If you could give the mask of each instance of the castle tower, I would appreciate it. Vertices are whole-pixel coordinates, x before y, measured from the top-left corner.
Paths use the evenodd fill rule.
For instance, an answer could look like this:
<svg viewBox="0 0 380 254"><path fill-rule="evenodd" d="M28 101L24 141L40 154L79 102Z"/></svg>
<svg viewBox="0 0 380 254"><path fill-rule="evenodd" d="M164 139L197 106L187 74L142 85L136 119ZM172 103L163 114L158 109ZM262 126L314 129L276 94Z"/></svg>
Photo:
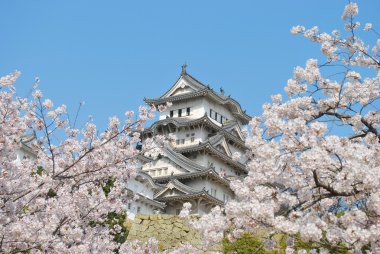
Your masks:
<svg viewBox="0 0 380 254"><path fill-rule="evenodd" d="M233 198L234 194L229 187L230 180L239 177L245 176L247 172L244 164L246 160L244 154L246 149L240 127L247 124L251 118L241 108L240 104L229 96L225 96L222 88L219 93L200 82L186 72L186 65L183 65L180 77L172 87L159 98L146 98L145 103L157 105L171 102L172 106L160 113L159 120L143 132L143 138L159 135L167 135L171 134L175 136L175 142L160 151L160 156L151 159L143 164L142 170L150 175L153 179L162 189L155 193L154 197L156 201L167 203L164 212L170 214L178 214L182 207L183 203L188 202L192 203L192 212L198 214L208 213L212 207L218 205L223 206L226 201ZM241 155L239 159L233 158L237 154Z"/></svg>

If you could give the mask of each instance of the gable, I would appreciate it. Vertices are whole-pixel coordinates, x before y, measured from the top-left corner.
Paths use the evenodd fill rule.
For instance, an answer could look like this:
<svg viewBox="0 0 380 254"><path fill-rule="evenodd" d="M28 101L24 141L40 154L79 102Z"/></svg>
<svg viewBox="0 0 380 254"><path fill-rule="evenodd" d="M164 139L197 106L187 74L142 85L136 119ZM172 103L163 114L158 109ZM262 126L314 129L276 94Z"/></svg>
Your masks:
<svg viewBox="0 0 380 254"><path fill-rule="evenodd" d="M240 133L236 128L232 130L231 133L233 135L237 137L242 139L241 133Z"/></svg>
<svg viewBox="0 0 380 254"><path fill-rule="evenodd" d="M232 155L231 151L228 144L227 143L225 139L226 138L222 138L220 141L215 144L214 145L215 148L219 151L231 157Z"/></svg>
<svg viewBox="0 0 380 254"><path fill-rule="evenodd" d="M227 131L236 137L242 140L244 140L241 130L238 124L236 123L232 125L224 128L225 131Z"/></svg>
<svg viewBox="0 0 380 254"><path fill-rule="evenodd" d="M164 98L178 95L183 94L194 92L200 90L195 86L191 84L191 83L187 81L182 77L176 82L176 83L164 96Z"/></svg>
<svg viewBox="0 0 380 254"><path fill-rule="evenodd" d="M163 192L156 196L155 198L163 198L165 197L176 196L188 194L186 193L181 191L175 188L171 189L167 189Z"/></svg>
<svg viewBox="0 0 380 254"><path fill-rule="evenodd" d="M175 87L175 88L167 97L174 96L182 94L190 93L196 91L195 88L192 87L185 82L184 81L180 83L179 86Z"/></svg>
<svg viewBox="0 0 380 254"><path fill-rule="evenodd" d="M174 196L187 194L191 193L185 189L181 188L172 182L172 181L168 183L165 188L157 193L156 192L155 198L163 197L168 196ZM178 182L179 181L173 180L174 182ZM180 183L179 185L181 185Z"/></svg>
<svg viewBox="0 0 380 254"><path fill-rule="evenodd" d="M190 93L199 91L200 90L205 88L206 87L202 84L193 79L189 78L190 77L186 74L180 76L180 77L172 87L163 95L159 98L165 98L178 95Z"/></svg>

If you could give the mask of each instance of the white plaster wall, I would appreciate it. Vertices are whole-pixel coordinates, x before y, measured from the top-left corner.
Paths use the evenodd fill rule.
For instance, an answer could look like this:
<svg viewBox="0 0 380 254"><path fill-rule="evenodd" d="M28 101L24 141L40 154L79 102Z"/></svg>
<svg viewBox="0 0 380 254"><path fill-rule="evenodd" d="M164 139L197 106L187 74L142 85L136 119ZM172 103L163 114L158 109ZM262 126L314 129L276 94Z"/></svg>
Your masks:
<svg viewBox="0 0 380 254"><path fill-rule="evenodd" d="M204 99L204 100L203 104L205 108L205 112L207 112L208 117L211 108L214 112L217 112L219 116L217 121L214 120L214 115L212 115L211 119L216 123L221 126L219 118L220 116L221 115L226 118L230 120L231 120L235 119L229 109L225 106L217 103L208 99Z"/></svg>
<svg viewBox="0 0 380 254"><path fill-rule="evenodd" d="M17 159L15 160L20 161L26 158L27 159L36 159L36 155L29 152L22 148L21 148L16 151Z"/></svg>
<svg viewBox="0 0 380 254"><path fill-rule="evenodd" d="M133 218L137 215L135 214L153 214L157 212L157 210L161 210L138 200L135 201L131 202L129 206L128 203L125 207L125 209L127 213L127 217L130 219L135 219ZM140 208L140 212L137 212L138 208L139 206Z"/></svg>
<svg viewBox="0 0 380 254"><path fill-rule="evenodd" d="M215 171L219 173L219 171L220 173L223 169L227 176L236 176L238 175L235 169L234 169L230 166L227 165L222 161L215 157L211 156L207 154L198 154L197 158L195 160L196 162L205 167L209 167L209 163L213 163L213 165L215 169Z"/></svg>
<svg viewBox="0 0 380 254"><path fill-rule="evenodd" d="M178 109L182 109L182 117L180 118L195 119L199 118L205 115L205 107L203 98L194 98L196 99L177 102L173 102L172 106L168 108L164 111L160 113L160 117L159 118L160 120L165 119L170 117L170 111L174 111L173 119L174 118L178 118ZM186 110L187 106L191 108L190 114L188 117L186 114Z"/></svg>
<svg viewBox="0 0 380 254"><path fill-rule="evenodd" d="M189 129L181 128L179 131L177 128L177 131L172 133L176 138L177 139L171 144L175 147L182 147L189 146L197 144L199 144L199 142L203 141L205 136L207 136L206 132L205 131L198 128L193 130ZM179 144L177 144L176 140L180 140L179 141ZM192 138L193 136L194 140L192 142Z"/></svg>
<svg viewBox="0 0 380 254"><path fill-rule="evenodd" d="M133 219L134 219L134 217L137 213L146 214L152 214L156 212L156 210L160 210L160 209L156 207L146 203L142 197L138 198L140 199L135 200L131 200L125 207L127 214L128 218ZM153 200L154 190L150 184L147 180L140 179L138 180L134 179L130 179L127 183L127 187L135 193L137 193L147 198ZM138 213L138 207L140 207L140 211Z"/></svg>
<svg viewBox="0 0 380 254"><path fill-rule="evenodd" d="M181 202L174 202L176 203L171 203L171 205L170 205L165 208L165 212L166 214L170 214L177 215L178 212L177 211L182 209L183 205L183 203Z"/></svg>
<svg viewBox="0 0 380 254"><path fill-rule="evenodd" d="M127 188L128 188L134 192L142 195L151 199L153 199L154 191L152 188L152 187L148 182L144 183L141 182L136 180L137 179L130 179L127 183Z"/></svg>
<svg viewBox="0 0 380 254"><path fill-rule="evenodd" d="M213 196L222 201L226 201L227 196L229 201L233 196L233 192L230 189L218 182L214 181L210 179L206 180L205 178L201 179L200 178L196 178L196 179L189 180L185 182L185 184L191 187L200 191L204 188L212 196ZM215 197L215 193L211 190L216 190L216 195Z"/></svg>
<svg viewBox="0 0 380 254"><path fill-rule="evenodd" d="M184 169L180 169L175 163L170 161L166 158L163 158L156 161L151 162L147 163L143 166L142 170L150 175L150 176L155 177L164 176L174 174L178 174L183 173L186 171Z"/></svg>
<svg viewBox="0 0 380 254"><path fill-rule="evenodd" d="M170 95L171 96L179 95L193 92L195 91L191 88L189 87L183 87L185 88L179 88ZM182 82L183 85L185 86L186 84L186 82Z"/></svg>

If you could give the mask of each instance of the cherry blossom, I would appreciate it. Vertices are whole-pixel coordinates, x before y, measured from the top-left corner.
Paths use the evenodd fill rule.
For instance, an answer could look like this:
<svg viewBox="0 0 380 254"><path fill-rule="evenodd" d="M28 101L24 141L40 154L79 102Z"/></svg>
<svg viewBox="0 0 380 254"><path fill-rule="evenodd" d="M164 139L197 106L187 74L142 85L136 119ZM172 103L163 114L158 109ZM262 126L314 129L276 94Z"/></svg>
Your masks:
<svg viewBox="0 0 380 254"><path fill-rule="evenodd" d="M289 97L289 101L283 101L282 96L277 95L272 97L272 103L263 105L263 114L252 119L249 126L249 134L246 139L248 161L247 168L249 172L246 178L232 182L231 187L236 195L236 200L229 201L224 208L216 209L193 224L203 233L209 246L223 239L222 230L229 239L237 238L240 232L248 231L254 233L265 228L269 235L278 232L293 236L299 236L302 240L320 243L319 253L329 253L326 244L343 246L357 253L365 250L377 253L380 246L380 222L379 218L380 202L380 114L379 110L380 86L380 62L379 45L369 46L357 36L359 24L355 19L358 14L358 4L350 2L345 8L342 19L346 21L345 27L349 31L345 38L345 32L334 31L330 34L320 32L316 25L310 29L297 25L290 30L292 34L301 35L321 46L321 52L326 56L326 60L308 59L304 68L299 66L294 69L292 78L288 80L285 90ZM295 253L293 246L288 246L285 253ZM365 31L371 29L371 25L366 25ZM303 249L297 253L306 253Z"/></svg>
<svg viewBox="0 0 380 254"><path fill-rule="evenodd" d="M42 92L38 88L38 81L34 86L33 99L29 101L15 96L16 89L13 85L20 73L17 71L0 79L0 154L1 158L0 177L0 253L111 253L118 248L128 249L128 243L123 247L114 241L110 233L118 231L118 227L110 228L102 223L109 212L122 212L127 201L126 182L134 176L137 164L136 157L140 151L135 148L140 141L140 132L145 121L153 117L155 109L140 107L140 118L135 121L130 120L134 113L128 112L125 126L117 117L110 117L107 129L99 134L95 124L89 121L81 131L71 126L66 114L67 110L65 104L54 108L51 100L43 98ZM25 134L35 132L35 140L23 145ZM29 155L24 158L16 159L16 155L21 148L28 150ZM103 188L112 179L112 188L106 193ZM56 136L66 136L60 141L56 142ZM148 248L152 250L154 243L150 243Z"/></svg>

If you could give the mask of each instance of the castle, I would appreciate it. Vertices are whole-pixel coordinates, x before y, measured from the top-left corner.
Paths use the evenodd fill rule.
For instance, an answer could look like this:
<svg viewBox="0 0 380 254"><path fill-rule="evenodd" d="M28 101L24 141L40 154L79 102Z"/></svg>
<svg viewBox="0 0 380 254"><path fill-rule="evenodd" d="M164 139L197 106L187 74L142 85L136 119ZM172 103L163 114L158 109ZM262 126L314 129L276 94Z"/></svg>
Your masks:
<svg viewBox="0 0 380 254"><path fill-rule="evenodd" d="M145 98L146 104L163 105L169 102L173 105L160 113L159 119L143 132L142 138L154 137L156 135L175 136L174 142L166 147L161 149L157 158L153 158L145 156L141 156L141 170L138 180L128 186L135 185L141 192L145 187L145 200L138 200L133 204L129 204L127 211L131 213L150 213L159 212L169 214L179 214L184 202L190 202L192 206L192 213L201 215L207 213L216 205L223 206L225 202L235 197L229 186L230 180L243 177L247 174L245 164L247 159L244 154L246 149L241 127L250 121L251 117L244 112L238 102L229 96L225 95L223 89L217 92L188 74L184 64L179 78L169 90L160 97L156 98Z"/></svg>

